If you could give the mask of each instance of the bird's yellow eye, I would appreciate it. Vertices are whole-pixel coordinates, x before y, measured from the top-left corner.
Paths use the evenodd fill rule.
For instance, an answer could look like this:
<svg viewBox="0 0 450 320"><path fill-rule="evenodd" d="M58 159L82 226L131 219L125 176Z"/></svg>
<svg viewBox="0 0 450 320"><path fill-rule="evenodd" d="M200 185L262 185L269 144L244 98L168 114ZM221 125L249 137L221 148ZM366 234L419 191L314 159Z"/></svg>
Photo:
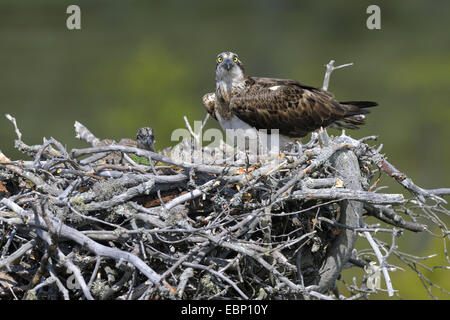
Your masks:
<svg viewBox="0 0 450 320"><path fill-rule="evenodd" d="M218 57L217 60L219 63L223 61L223 58L222 57Z"/></svg>
<svg viewBox="0 0 450 320"><path fill-rule="evenodd" d="M236 55L233 59L234 62L237 62L238 60L237 56Z"/></svg>

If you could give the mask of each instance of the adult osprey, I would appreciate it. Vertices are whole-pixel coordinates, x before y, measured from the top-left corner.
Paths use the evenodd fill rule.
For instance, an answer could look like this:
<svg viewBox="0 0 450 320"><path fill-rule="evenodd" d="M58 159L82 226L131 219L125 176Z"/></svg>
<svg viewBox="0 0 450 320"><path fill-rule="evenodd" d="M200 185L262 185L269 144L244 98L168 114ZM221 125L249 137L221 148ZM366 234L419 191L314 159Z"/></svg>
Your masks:
<svg viewBox="0 0 450 320"><path fill-rule="evenodd" d="M270 133L274 128L279 130L279 143L277 147L281 147L294 138L300 138L321 127L349 128L355 129L364 124L364 114L369 113L368 107L377 106L376 102L362 101L356 101L338 102L330 93L314 87L302 84L294 80L245 76L243 65L238 56L232 52L223 52L218 55L216 61L216 92L203 95L203 103L209 113L219 122L223 129L240 129L252 139L256 138L261 129L267 129Z"/></svg>

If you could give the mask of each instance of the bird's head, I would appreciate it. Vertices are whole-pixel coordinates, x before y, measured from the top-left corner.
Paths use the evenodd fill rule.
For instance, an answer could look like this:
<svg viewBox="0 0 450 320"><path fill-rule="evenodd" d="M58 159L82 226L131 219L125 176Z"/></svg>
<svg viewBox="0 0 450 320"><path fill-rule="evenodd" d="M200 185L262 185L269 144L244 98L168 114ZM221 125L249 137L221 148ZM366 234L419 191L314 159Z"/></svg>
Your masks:
<svg viewBox="0 0 450 320"><path fill-rule="evenodd" d="M137 146L139 148L154 151L154 147L155 139L153 129L150 127L143 127L138 130L136 138Z"/></svg>
<svg viewBox="0 0 450 320"><path fill-rule="evenodd" d="M244 78L244 68L242 63L239 59L238 55L232 52L222 52L217 56L216 61L216 81L222 81L231 82L242 81Z"/></svg>

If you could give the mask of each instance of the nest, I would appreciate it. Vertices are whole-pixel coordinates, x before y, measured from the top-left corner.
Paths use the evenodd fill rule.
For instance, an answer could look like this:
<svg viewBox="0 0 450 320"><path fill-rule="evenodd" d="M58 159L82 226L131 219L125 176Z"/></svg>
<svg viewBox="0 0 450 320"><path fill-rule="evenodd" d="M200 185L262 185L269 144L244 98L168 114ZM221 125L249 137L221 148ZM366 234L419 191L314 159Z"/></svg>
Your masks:
<svg viewBox="0 0 450 320"><path fill-rule="evenodd" d="M356 140L348 136L329 137L325 131L314 133L307 144L291 144L277 159L267 159L251 164L243 157L233 163L219 164L216 159L201 163L189 162L172 157L166 152L160 153L114 142L103 143L79 122L75 125L77 136L92 145L88 148L69 151L56 139L45 139L42 145L29 146L23 142L14 118L9 116L15 127L17 136L16 147L34 160L12 161L1 153L0 178L0 297L6 299L320 299L348 299L363 298L380 291L396 294L388 274L398 268L388 263L388 257L395 255L407 265L413 265L411 256L398 251L395 242L403 230L431 232L433 224L442 230L441 238L449 237L447 227L439 217L450 213L444 207L446 201L439 196L450 193L448 189L425 190L419 187L387 161L380 151L367 144L373 137ZM341 294L336 285L345 269L351 267L363 268L366 275L351 284L343 283L348 292ZM409 200L402 194L380 193L381 176L393 178L404 187ZM353 247L358 236L367 240L368 248L358 251ZM390 244L376 238L383 232L392 235ZM385 290L379 283L384 278Z"/></svg>

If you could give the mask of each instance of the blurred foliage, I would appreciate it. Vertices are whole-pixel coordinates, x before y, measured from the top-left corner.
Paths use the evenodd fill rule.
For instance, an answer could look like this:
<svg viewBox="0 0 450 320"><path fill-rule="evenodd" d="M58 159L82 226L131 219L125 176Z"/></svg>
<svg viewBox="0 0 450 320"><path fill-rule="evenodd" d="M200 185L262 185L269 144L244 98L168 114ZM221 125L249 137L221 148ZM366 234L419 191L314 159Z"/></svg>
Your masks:
<svg viewBox="0 0 450 320"><path fill-rule="evenodd" d="M341 100L367 99L379 102L380 106L369 116L367 127L350 133L354 136L379 135L390 161L424 188L450 187L450 107L450 38L449 1L441 0L430 2L419 0L397 2L365 1L268 1L133 1L77 0L82 12L82 30L70 31L66 28L66 8L73 1L61 0L2 0L0 8L0 114L9 113L16 117L27 144L39 143L43 137L56 137L70 148L84 146L74 138L73 123L77 119L101 138L134 137L139 126L151 126L155 129L158 149L174 144L170 140L171 131L184 126L183 115L192 120L202 120L205 114L201 101L203 93L214 91L214 68L216 54L229 49L239 54L249 75L292 78L311 85L321 86L325 64L332 58L339 64L354 62L354 66L334 72L329 89ZM394 283L406 298L427 298L413 272L407 271L395 275ZM442 243L424 235L418 247L413 237L405 236L406 251L419 255L431 252L442 252ZM24 157L13 148L14 135L11 124L4 118L0 120L0 150L14 158ZM371 3L381 6L382 30L366 29L366 9ZM384 179L392 192L402 190L391 181ZM444 277L445 272L437 271L431 277ZM213 119L207 125L218 127Z"/></svg>
<svg viewBox="0 0 450 320"><path fill-rule="evenodd" d="M112 132L116 135L125 136L133 129L148 125L156 128L158 137L170 137L172 130L185 124L181 115L188 110L195 110L197 102L193 93L192 83L188 80L192 72L187 64L177 60L168 50L163 47L156 45L144 44L136 48L134 52L117 66L115 60L108 60L98 66L94 73L93 77L98 86L88 88L88 92L101 97L110 96L104 100L100 99L96 111L95 118L103 119L106 132ZM173 85L177 83L183 83L182 87ZM163 146L167 146L167 141L163 141ZM160 124L157 128L154 123ZM180 115L177 120L176 115Z"/></svg>

